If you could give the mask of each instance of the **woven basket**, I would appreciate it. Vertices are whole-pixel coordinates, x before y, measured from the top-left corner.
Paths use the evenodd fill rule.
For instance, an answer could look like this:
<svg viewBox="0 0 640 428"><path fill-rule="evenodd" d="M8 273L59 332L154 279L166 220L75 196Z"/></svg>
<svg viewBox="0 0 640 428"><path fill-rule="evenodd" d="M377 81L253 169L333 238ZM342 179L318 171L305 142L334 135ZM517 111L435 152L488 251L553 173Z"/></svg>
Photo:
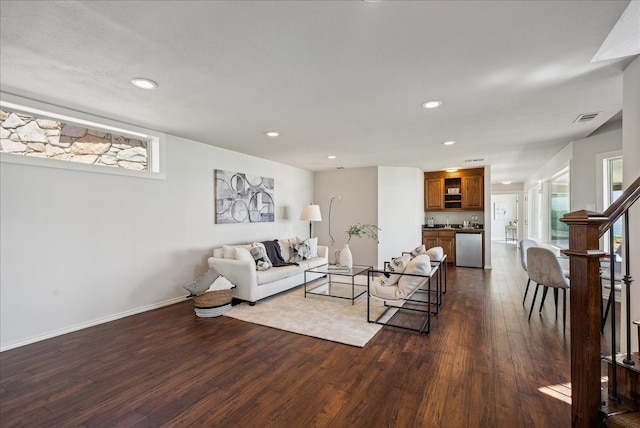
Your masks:
<svg viewBox="0 0 640 428"><path fill-rule="evenodd" d="M230 304L232 300L233 294L233 289L227 289L223 290L210 291L206 292L193 298L195 308L205 309L214 308Z"/></svg>
<svg viewBox="0 0 640 428"><path fill-rule="evenodd" d="M232 306L230 302L229 304L218 307L212 308L203 309L195 307L194 309L196 316L205 318L212 317L217 317L222 315L230 310Z"/></svg>

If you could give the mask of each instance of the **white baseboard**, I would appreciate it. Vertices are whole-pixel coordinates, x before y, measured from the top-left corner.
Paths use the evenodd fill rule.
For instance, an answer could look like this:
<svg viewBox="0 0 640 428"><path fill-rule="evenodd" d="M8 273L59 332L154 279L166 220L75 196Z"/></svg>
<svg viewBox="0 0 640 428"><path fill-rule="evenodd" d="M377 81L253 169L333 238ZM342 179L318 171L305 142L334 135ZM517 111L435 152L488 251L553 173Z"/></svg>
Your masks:
<svg viewBox="0 0 640 428"><path fill-rule="evenodd" d="M177 303L183 301L187 298L183 296L144 306L120 313L97 319L51 332L41 336L34 337L29 339L4 346L0 350L2 352L41 341L94 326L126 317Z"/></svg>

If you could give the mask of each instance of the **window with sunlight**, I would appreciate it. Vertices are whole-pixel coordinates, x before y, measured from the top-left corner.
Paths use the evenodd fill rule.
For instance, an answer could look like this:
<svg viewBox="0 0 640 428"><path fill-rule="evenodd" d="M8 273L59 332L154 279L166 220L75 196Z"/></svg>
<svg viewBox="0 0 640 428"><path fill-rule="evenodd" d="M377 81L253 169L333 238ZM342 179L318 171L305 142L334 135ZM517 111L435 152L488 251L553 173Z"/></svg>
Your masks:
<svg viewBox="0 0 640 428"><path fill-rule="evenodd" d="M559 247L568 248L569 240L569 230L567 225L559 220L570 211L570 182L569 169L566 168L554 176L550 181L549 186L549 191L550 199L549 203L550 209L550 242Z"/></svg>
<svg viewBox="0 0 640 428"><path fill-rule="evenodd" d="M604 159L603 171L604 187L603 197L604 197L603 205L606 210L623 192L622 176L623 170L623 161L622 156L611 157ZM622 242L622 220L620 219L614 223L612 230L614 235L614 246L613 251L616 251ZM604 240L605 251L609 251L609 240L608 235L608 231Z"/></svg>
<svg viewBox="0 0 640 428"><path fill-rule="evenodd" d="M542 194L542 186L539 184L529 190L528 201L529 220L528 227L528 236L532 238L541 239L541 230Z"/></svg>

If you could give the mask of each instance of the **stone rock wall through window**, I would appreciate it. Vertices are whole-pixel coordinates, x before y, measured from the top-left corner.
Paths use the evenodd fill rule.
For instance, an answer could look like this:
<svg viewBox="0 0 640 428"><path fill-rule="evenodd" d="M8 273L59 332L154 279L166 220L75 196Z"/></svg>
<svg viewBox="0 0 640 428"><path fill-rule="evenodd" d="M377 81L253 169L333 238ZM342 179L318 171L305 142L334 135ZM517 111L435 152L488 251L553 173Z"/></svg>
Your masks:
<svg viewBox="0 0 640 428"><path fill-rule="evenodd" d="M2 109L0 113L0 152L26 156L46 158L125 169L144 171L148 170L148 152L149 142L144 140L129 138L124 136L42 118L35 117Z"/></svg>

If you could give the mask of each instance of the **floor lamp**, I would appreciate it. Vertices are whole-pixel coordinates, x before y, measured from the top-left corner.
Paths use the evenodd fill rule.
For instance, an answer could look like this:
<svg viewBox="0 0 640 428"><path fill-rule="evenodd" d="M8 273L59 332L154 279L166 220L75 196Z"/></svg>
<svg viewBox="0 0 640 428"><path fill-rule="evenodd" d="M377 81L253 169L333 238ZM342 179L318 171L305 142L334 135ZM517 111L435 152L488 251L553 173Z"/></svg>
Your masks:
<svg viewBox="0 0 640 428"><path fill-rule="evenodd" d="M313 237L312 236L312 221L322 221L320 209L319 205L310 204L303 207L300 219L302 220L309 221L309 238Z"/></svg>

